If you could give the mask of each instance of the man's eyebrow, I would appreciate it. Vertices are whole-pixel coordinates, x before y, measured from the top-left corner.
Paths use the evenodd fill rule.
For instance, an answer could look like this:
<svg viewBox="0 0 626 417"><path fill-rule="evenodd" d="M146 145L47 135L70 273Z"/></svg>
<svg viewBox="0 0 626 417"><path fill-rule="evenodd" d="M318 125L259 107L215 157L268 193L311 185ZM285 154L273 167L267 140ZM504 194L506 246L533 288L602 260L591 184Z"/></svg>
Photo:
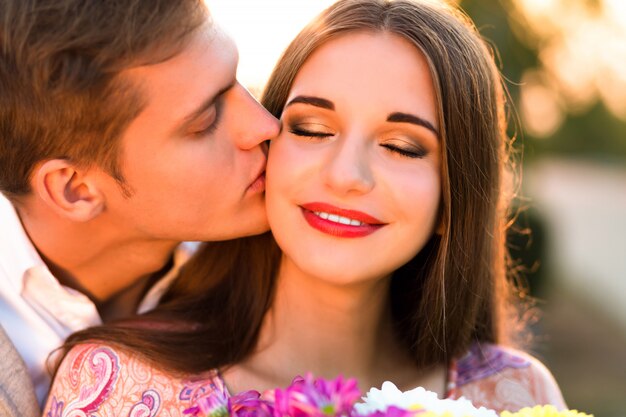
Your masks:
<svg viewBox="0 0 626 417"><path fill-rule="evenodd" d="M217 93L211 96L200 104L198 107L183 118L180 124L182 131L186 128L188 124L195 120L204 112L209 108L216 102L217 98L233 87L237 81L233 81L233 82L219 90Z"/></svg>
<svg viewBox="0 0 626 417"><path fill-rule="evenodd" d="M399 112L395 112L390 114L387 118L387 122L409 123L421 126L426 128L430 130L439 138L439 133L437 129L427 120L418 116L406 113Z"/></svg>
<svg viewBox="0 0 626 417"><path fill-rule="evenodd" d="M323 98L311 96L297 96L291 100L287 103L285 107L288 107L292 105L297 103L301 103L310 105L330 110L335 110L335 106L333 102L329 100Z"/></svg>

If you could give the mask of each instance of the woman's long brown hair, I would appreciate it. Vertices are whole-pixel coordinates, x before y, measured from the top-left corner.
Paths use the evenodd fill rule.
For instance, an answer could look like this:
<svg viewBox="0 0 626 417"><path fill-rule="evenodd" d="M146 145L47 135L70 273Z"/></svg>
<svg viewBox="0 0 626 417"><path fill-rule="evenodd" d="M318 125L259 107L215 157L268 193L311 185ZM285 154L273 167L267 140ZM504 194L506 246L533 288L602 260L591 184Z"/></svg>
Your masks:
<svg viewBox="0 0 626 417"><path fill-rule="evenodd" d="M280 116L296 74L311 53L328 40L353 31L391 32L409 40L426 56L435 85L441 130L442 168L441 234L435 234L415 258L393 274L391 300L398 337L406 343L418 366L444 363L464 353L473 341L504 342L513 316L506 311L512 305L506 271L505 225L508 203L503 197L503 177L508 159L503 87L491 52L466 16L452 7L402 0L341 0L329 8L299 34L285 51L267 84L262 102L276 117ZM68 339L65 348L90 340L112 343L134 350L161 368L187 373L228 366L244 359L255 347L263 318L272 302L280 252L270 234L226 242L206 244L182 270L179 277L154 312L122 322L89 329L75 334Z"/></svg>

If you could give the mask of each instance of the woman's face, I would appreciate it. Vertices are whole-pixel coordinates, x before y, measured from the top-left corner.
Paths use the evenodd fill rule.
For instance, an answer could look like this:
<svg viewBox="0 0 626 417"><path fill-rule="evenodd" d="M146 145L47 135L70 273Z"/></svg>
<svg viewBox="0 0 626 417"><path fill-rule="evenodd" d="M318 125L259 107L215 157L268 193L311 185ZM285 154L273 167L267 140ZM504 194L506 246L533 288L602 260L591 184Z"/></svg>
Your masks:
<svg viewBox="0 0 626 417"><path fill-rule="evenodd" d="M271 142L267 171L266 202L270 226L288 261L304 272L319 278L345 284L386 276L414 257L432 235L437 225L440 196L440 155L439 130L434 87L425 57L409 42L395 34L371 32L354 32L331 40L316 50L297 73L282 116L282 132Z"/></svg>

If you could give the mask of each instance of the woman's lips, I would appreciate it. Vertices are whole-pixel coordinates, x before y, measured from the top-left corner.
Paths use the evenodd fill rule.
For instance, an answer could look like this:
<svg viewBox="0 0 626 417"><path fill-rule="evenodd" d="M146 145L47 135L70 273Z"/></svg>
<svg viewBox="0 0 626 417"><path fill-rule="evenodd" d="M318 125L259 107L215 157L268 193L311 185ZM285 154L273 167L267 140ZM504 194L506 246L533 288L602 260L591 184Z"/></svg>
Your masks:
<svg viewBox="0 0 626 417"><path fill-rule="evenodd" d="M386 225L381 220L360 211L343 209L331 205L326 203L319 203L308 203L300 206L305 220L314 228L324 233L338 237L352 238L363 237L373 233Z"/></svg>

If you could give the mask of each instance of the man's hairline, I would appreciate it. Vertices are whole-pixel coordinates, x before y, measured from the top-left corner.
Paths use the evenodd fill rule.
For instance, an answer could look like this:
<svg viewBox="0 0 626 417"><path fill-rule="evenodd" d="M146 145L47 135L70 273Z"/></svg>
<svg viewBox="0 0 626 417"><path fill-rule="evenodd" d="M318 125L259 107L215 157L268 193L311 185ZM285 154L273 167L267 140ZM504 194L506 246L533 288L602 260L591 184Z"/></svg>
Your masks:
<svg viewBox="0 0 626 417"><path fill-rule="evenodd" d="M150 100L149 95L145 87L146 83L141 77L132 74L132 71L141 67L149 67L163 63L173 59L182 54L193 40L194 37L204 29L212 29L211 37L212 39L214 34L213 30L217 28L209 13L204 22L188 33L186 37L179 43L172 54L165 55L165 58L152 60L148 58L146 62L138 62L119 71L111 81L112 85L128 83L128 87L132 92L139 103L139 107L136 114L132 119L128 120L126 125L113 140L116 141L116 148L114 158L114 167L117 172L113 172L100 161L91 161L85 164L79 163L78 166L83 169L89 170L95 168L101 169L104 173L112 178L117 184L124 197L128 198L132 197L134 191L128 184L125 179L122 171L123 167L121 163L123 152L123 148L122 144L124 137L130 126L145 110L148 106ZM147 56L151 56L148 52ZM140 57L137 61L141 61Z"/></svg>

